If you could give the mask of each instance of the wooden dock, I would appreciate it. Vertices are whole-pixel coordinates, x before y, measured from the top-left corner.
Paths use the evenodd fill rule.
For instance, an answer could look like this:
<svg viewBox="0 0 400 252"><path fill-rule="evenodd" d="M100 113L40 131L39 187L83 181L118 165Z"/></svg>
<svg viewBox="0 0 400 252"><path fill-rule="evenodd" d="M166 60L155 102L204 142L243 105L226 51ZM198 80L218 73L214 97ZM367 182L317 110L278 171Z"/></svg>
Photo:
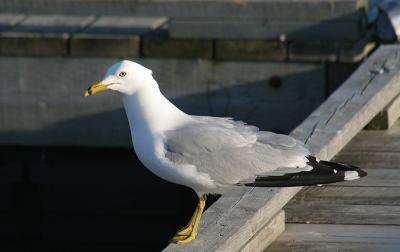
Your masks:
<svg viewBox="0 0 400 252"><path fill-rule="evenodd" d="M290 134L303 142L319 159L330 160L337 154L382 110L400 93L400 48L396 46L382 46L363 64L359 67L355 73L300 125ZM225 194L206 211L200 224L198 238L186 246L170 245L163 251L263 251L283 232L285 225L283 207L301 190L299 186L289 188L245 188ZM326 217L321 217L321 223L337 212L344 220L352 207L340 208L341 197L337 199L334 205L324 205L323 200L332 201L328 194L321 196L319 202L297 209L293 208L293 212L300 217L302 212L306 217L295 219L299 222L306 222L312 209L317 212L316 216L326 213ZM353 208L361 214L361 220L367 220L368 214L371 220L388 214L387 220L384 224L390 225L396 218L392 215L397 212L394 208L382 206L383 212L375 205L361 204L349 194L346 201L355 204ZM309 233L317 235L329 231L329 227L319 226L313 226L317 229ZM366 237L375 237L370 235L357 232L341 227L350 233L354 233ZM372 230L373 234L380 233L383 238L387 237L382 230ZM346 198L346 194L339 191L332 194ZM379 136L371 139L372 144L377 144ZM297 238L302 240L298 232L293 231ZM364 189L354 195L363 195ZM362 181L353 183L367 183L371 180ZM290 213L290 207L294 205L288 205L286 210ZM373 174L368 168L371 177L376 178ZM336 187L323 187L331 190ZM365 231L355 226L352 228ZM353 220L351 214L347 219ZM391 236L396 233L388 231ZM288 234L293 226L289 226ZM372 188L373 193L378 191ZM304 230L303 226L297 229ZM313 188L304 190L316 190Z"/></svg>
<svg viewBox="0 0 400 252"><path fill-rule="evenodd" d="M335 161L353 164L365 168L369 175L361 180L345 182L319 187L306 187L289 202L284 208L286 216L286 231L264 252L298 251L400 251L400 124L399 120L394 127L386 131L361 131L334 159Z"/></svg>

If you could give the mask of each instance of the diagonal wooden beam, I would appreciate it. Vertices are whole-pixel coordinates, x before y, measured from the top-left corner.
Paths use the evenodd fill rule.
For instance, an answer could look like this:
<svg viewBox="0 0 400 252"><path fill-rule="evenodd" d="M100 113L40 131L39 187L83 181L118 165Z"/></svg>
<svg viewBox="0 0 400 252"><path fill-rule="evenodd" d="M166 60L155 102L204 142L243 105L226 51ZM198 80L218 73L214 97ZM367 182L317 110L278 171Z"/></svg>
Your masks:
<svg viewBox="0 0 400 252"><path fill-rule="evenodd" d="M305 142L308 148L319 158L329 160L337 153L380 111L400 92L400 46L382 46L337 90L315 111L290 134L294 137ZM252 247L246 247L247 250L259 251L268 246L272 239L267 239L262 229L279 213L284 205L299 191L301 187L291 188L239 188L224 195L207 210L200 225L199 234L196 240L186 245L171 244L163 251L239 251L251 240L257 239L257 236L262 235L265 239L258 239L259 242Z"/></svg>

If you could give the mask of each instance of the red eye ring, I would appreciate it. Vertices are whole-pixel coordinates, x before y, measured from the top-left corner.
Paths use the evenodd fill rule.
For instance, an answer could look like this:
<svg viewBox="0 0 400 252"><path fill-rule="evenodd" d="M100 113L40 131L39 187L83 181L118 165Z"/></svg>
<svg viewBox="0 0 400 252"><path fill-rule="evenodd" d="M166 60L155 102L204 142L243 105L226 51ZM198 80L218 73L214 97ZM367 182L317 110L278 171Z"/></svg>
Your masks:
<svg viewBox="0 0 400 252"><path fill-rule="evenodd" d="M124 77L128 74L124 71L122 71L118 73L118 76L120 77Z"/></svg>

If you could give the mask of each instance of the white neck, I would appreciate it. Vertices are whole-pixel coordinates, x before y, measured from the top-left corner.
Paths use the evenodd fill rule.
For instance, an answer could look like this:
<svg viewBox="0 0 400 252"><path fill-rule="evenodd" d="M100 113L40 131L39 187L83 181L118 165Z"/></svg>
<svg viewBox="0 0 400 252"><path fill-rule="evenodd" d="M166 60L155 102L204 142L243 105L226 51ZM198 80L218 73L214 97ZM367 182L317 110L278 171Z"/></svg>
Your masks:
<svg viewBox="0 0 400 252"><path fill-rule="evenodd" d="M170 101L166 99L160 91L157 85L149 85L149 86L131 95L124 95L123 102L128 119L132 134L148 134L153 135L173 128L190 120L190 116L186 114L173 105Z"/></svg>

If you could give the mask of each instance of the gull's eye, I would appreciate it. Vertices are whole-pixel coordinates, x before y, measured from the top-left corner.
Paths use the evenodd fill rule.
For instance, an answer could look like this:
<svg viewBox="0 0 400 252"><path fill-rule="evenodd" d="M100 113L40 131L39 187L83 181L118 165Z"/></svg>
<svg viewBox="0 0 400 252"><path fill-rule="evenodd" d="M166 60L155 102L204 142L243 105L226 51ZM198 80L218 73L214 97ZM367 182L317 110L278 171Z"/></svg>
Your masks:
<svg viewBox="0 0 400 252"><path fill-rule="evenodd" d="M124 77L128 74L124 71L122 71L118 73L118 76L120 77Z"/></svg>

